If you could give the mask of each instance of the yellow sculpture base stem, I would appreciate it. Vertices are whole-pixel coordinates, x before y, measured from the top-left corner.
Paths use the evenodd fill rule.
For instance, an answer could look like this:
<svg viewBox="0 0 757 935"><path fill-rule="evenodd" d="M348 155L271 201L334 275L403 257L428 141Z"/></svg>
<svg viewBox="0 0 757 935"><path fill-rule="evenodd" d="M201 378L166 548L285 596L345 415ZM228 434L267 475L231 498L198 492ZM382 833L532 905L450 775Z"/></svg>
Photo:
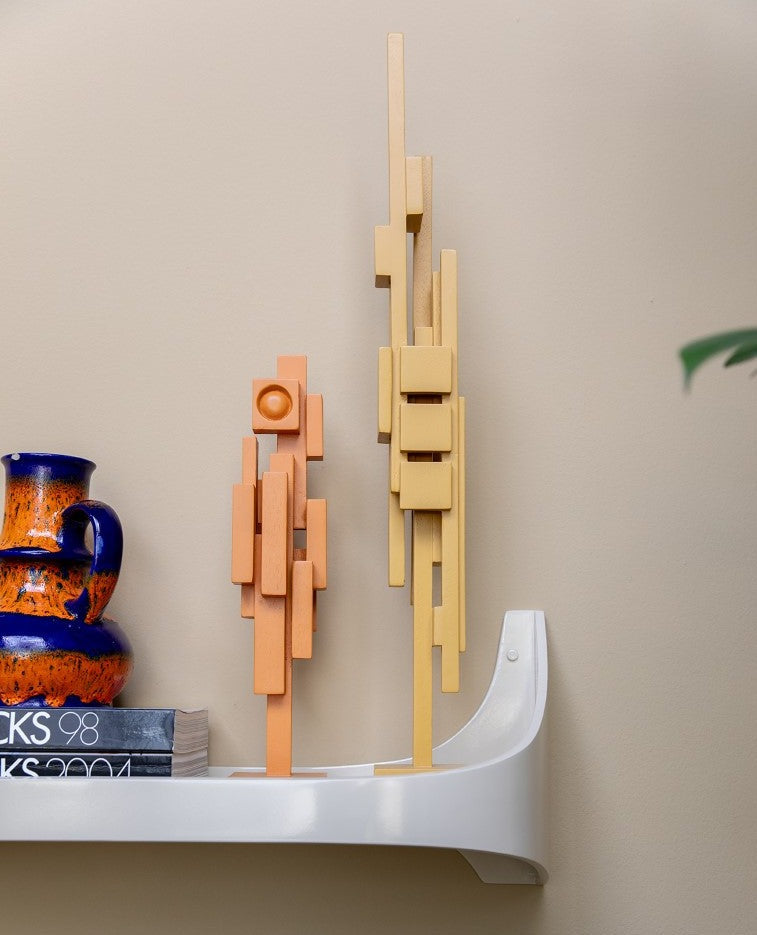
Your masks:
<svg viewBox="0 0 757 935"><path fill-rule="evenodd" d="M459 765L453 764L441 765L425 767L421 767L407 766L403 767L393 766L378 766L374 767L374 776L391 775L402 775L424 773L442 771L459 768Z"/></svg>
<svg viewBox="0 0 757 935"><path fill-rule="evenodd" d="M432 570L433 564L433 513L413 512L413 580L412 585L414 626L413 633L413 768L432 768L432 666L433 620Z"/></svg>

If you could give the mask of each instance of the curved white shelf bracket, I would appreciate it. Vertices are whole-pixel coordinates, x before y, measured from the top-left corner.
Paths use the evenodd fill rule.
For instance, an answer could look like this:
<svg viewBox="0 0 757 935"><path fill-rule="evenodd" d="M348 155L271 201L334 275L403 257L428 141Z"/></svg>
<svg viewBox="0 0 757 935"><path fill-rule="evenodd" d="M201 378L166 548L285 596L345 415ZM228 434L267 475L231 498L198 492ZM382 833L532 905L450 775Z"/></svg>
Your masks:
<svg viewBox="0 0 757 935"><path fill-rule="evenodd" d="M295 780L258 778L230 779L231 768L211 768L211 776L199 778L62 779L16 778L0 783L0 840L51 840L314 843L423 846L459 849L485 883L543 883L547 881L545 708L547 693L547 650L544 614L539 611L511 611L506 614L491 683L479 709L464 727L434 749L434 763L453 768L426 773L373 776L374 764L307 768L297 772L326 773L326 778L301 776Z"/></svg>

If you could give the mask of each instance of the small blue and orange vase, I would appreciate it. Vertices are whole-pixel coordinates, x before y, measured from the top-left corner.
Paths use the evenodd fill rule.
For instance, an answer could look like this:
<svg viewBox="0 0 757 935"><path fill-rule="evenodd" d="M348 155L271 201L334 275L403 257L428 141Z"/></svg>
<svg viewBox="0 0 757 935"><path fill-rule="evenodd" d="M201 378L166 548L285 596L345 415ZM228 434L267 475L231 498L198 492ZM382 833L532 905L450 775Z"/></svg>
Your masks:
<svg viewBox="0 0 757 935"><path fill-rule="evenodd" d="M101 617L117 583L123 549L121 522L108 505L87 498L94 462L68 455L24 453L8 455L1 459L6 472L4 521L0 538L0 707L109 706L124 686L131 670L131 648L118 625ZM93 531L93 552L85 546L85 534L90 524Z"/></svg>

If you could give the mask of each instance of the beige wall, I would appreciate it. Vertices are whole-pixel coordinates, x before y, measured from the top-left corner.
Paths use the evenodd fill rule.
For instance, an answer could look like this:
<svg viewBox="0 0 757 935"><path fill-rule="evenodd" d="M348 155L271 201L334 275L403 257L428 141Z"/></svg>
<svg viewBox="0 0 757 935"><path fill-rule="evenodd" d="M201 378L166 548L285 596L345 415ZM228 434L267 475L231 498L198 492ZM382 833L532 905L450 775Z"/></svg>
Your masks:
<svg viewBox="0 0 757 935"><path fill-rule="evenodd" d="M249 380L273 373L277 353L308 353L312 390L326 394L328 460L312 469L314 490L331 501L331 580L321 605L315 658L296 672L296 759L303 763L389 758L409 745L409 615L406 594L385 588L384 518L385 451L375 444L374 356L387 337L386 293L372 289L372 227L387 220L384 37L392 29L407 33L408 152L435 154L437 247L457 247L461 266L461 386L469 402L469 649L463 661L464 693L439 702L436 734L444 738L474 711L488 682L502 614L506 608L544 607L550 635L551 881L546 888L484 887L455 852L271 846L2 845L1 931L86 932L278 932L532 932L541 935L747 935L757 928L755 610L757 388L744 367L726 374L710 366L684 396L675 351L685 340L726 327L757 325L757 10L744 0L531 3L515 0L338 2L6 0L0 8L0 91L2 136L0 448L73 452L97 461L92 493L118 508L127 536L124 571L111 609L134 641L137 663L125 703L209 706L213 763L261 761L263 704L250 693L250 627L238 619L238 593L228 582L229 490L239 471L239 440L249 422Z"/></svg>

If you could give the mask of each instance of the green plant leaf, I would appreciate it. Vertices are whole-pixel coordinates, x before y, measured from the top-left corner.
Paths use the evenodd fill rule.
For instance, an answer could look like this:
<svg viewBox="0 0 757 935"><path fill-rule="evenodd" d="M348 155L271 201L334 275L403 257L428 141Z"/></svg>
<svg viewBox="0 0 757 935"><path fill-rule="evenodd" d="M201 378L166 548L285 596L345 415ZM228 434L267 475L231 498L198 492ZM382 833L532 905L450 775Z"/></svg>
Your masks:
<svg viewBox="0 0 757 935"><path fill-rule="evenodd" d="M738 348L733 354L728 357L724 363L724 367L728 367L753 359L757 357L757 343L747 343Z"/></svg>
<svg viewBox="0 0 757 935"><path fill-rule="evenodd" d="M748 347L757 347L757 329L753 328L715 334L690 343L680 349L679 353L684 369L685 385L688 386L695 371L704 363L713 357L732 348L739 349L728 359L733 363L739 363L740 359L732 360L738 353Z"/></svg>

